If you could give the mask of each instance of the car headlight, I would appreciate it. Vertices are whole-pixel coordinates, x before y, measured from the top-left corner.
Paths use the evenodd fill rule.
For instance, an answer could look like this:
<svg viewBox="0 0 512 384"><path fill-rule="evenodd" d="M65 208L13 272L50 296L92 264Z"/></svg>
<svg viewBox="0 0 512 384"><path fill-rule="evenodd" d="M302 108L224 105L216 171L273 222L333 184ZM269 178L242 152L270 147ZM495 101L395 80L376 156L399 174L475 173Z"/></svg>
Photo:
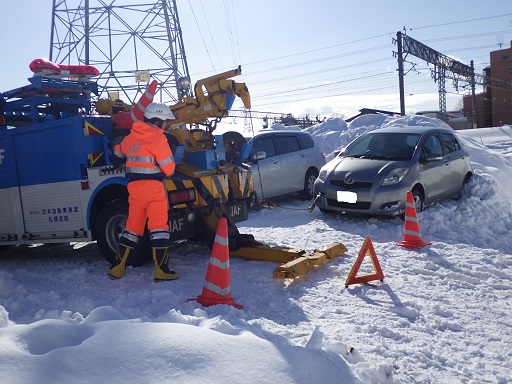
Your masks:
<svg viewBox="0 0 512 384"><path fill-rule="evenodd" d="M391 185L399 183L405 176L408 172L410 168L397 168L393 170L383 179L381 185L385 186L386 185Z"/></svg>
<svg viewBox="0 0 512 384"><path fill-rule="evenodd" d="M327 176L327 170L323 169L321 169L319 174L318 179L323 182L324 182Z"/></svg>

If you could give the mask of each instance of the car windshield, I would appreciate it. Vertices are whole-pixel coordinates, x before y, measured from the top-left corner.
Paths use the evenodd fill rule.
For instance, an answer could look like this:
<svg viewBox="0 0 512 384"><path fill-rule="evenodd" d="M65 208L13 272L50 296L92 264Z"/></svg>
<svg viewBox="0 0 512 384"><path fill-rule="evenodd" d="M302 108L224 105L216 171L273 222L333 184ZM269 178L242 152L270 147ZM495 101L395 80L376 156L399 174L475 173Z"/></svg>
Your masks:
<svg viewBox="0 0 512 384"><path fill-rule="evenodd" d="M371 132L362 136L347 147L342 156L366 158L379 159L385 159L408 160L412 158L416 146L420 137L420 134L408 133L387 133Z"/></svg>

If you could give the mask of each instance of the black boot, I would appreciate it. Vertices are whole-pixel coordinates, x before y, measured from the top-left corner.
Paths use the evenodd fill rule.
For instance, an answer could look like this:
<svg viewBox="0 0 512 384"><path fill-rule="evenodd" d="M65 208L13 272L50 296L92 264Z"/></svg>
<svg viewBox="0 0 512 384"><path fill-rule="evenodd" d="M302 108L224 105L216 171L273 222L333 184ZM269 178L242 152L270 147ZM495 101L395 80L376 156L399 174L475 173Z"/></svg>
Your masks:
<svg viewBox="0 0 512 384"><path fill-rule="evenodd" d="M123 277L125 270L126 262L130 253L134 248L124 244L119 243L118 248L116 254L115 264L111 267L107 269L107 274L112 278L118 279Z"/></svg>
<svg viewBox="0 0 512 384"><path fill-rule="evenodd" d="M158 247L152 247L152 253L155 266L154 281L165 281L174 280L178 278L178 273L169 269L168 264L168 247L156 248Z"/></svg>

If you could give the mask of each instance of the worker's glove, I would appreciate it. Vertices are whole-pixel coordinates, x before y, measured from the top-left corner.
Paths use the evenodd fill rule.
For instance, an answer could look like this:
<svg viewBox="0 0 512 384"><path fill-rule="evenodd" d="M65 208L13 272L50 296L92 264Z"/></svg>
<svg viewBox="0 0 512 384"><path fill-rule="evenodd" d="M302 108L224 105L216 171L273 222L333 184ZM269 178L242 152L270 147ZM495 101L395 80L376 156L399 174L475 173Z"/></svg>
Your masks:
<svg viewBox="0 0 512 384"><path fill-rule="evenodd" d="M113 167L113 170L115 170L119 168L123 168L125 165L125 159L119 158L118 156L114 155L113 155L111 159Z"/></svg>

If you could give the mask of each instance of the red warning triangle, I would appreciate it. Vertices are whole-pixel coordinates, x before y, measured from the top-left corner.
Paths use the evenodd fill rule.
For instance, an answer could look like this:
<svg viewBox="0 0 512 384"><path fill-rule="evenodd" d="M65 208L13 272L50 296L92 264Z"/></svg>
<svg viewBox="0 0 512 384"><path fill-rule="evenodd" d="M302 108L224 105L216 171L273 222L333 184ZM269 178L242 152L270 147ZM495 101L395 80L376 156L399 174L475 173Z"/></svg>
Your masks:
<svg viewBox="0 0 512 384"><path fill-rule="evenodd" d="M349 285L369 282L369 281L378 280L382 281L384 277L380 264L375 253L371 239L368 235L363 244L356 260L347 278L345 283L345 287L348 287ZM363 260L366 256L370 256L373 265L374 273L360 276L356 276L361 266Z"/></svg>

